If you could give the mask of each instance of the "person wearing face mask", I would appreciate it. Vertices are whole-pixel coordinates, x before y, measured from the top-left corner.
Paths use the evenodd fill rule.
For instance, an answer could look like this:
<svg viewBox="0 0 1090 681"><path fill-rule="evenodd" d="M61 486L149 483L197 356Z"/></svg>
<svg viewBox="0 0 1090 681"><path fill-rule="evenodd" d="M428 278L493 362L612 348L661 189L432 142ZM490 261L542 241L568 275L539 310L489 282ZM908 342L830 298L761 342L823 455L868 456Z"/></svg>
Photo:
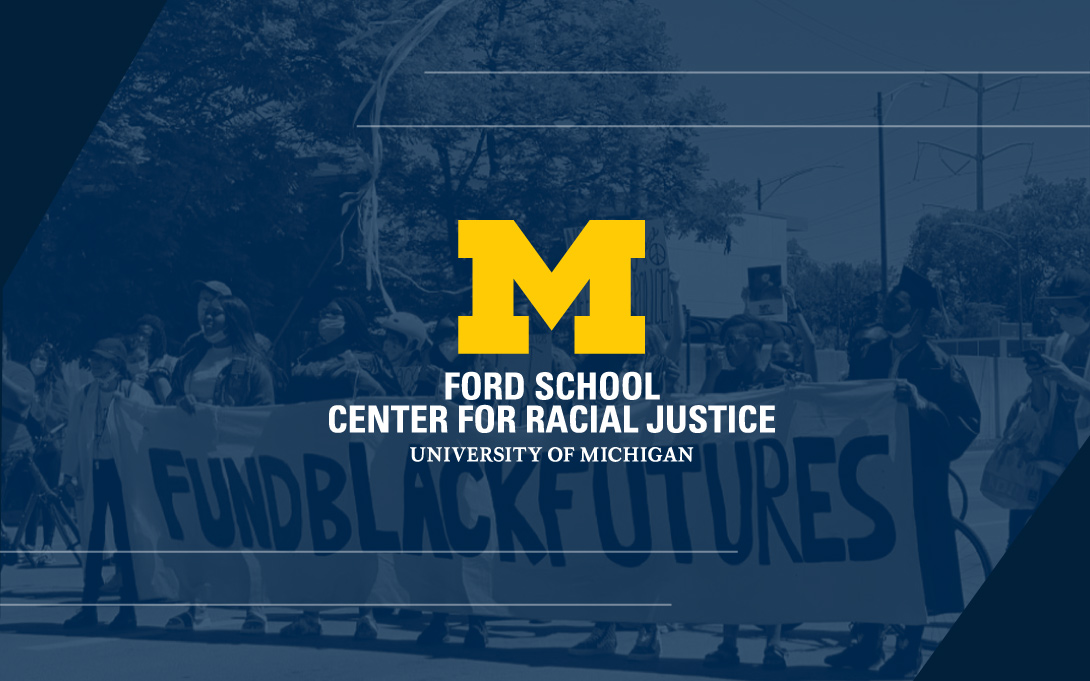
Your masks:
<svg viewBox="0 0 1090 681"><path fill-rule="evenodd" d="M48 483L53 486L59 482L61 459L63 448L63 429L57 429L67 423L69 411L69 390L61 372L60 359L53 345L47 342L41 344L35 351L28 365L35 378L35 400L31 406L27 421L27 428L31 435L40 438L34 454L34 461ZM27 545L32 547L36 544L38 523L41 524L43 536L42 548L35 558L35 565L47 565L53 562L51 545L55 529L54 517L39 503L28 523L25 536ZM55 431L55 435L47 436Z"/></svg>
<svg viewBox="0 0 1090 681"><path fill-rule="evenodd" d="M285 401L291 403L353 398L359 396L401 395L401 391L391 366L382 353L376 350L368 332L364 314L360 306L351 299L336 296L319 311L316 328L319 344L301 355L292 366ZM320 611L307 610L279 631L282 636L293 638L319 636L322 631ZM371 640L379 636L371 608L360 608L354 636L355 640Z"/></svg>
<svg viewBox="0 0 1090 681"><path fill-rule="evenodd" d="M889 293L883 309L882 324L890 339L871 344L872 358L889 357L885 376L898 380L893 395L909 409L913 497L920 567L928 615L959 613L964 608L956 540L948 493L950 463L962 455L980 432L980 409L966 375L960 364L923 335L931 312L939 307L938 293L927 279L905 266L898 284ZM826 663L837 668L868 669L884 659L883 642L884 623L858 623L852 626L853 642L845 651L826 657ZM922 662L921 650L923 625L904 627L904 634L898 639L896 651L878 672L885 678L914 677Z"/></svg>
<svg viewBox="0 0 1090 681"><path fill-rule="evenodd" d="M400 395L401 391L390 365L374 345L368 332L364 313L355 301L341 296L329 301L319 312L315 329L319 344L300 355L291 368L285 402L293 403L317 401L365 396Z"/></svg>
<svg viewBox="0 0 1090 681"><path fill-rule="evenodd" d="M1058 478L1090 435L1090 293L1090 273L1080 268L1069 268L1058 275L1049 286L1048 295L1040 301L1047 305L1062 333L1048 339L1044 353L1025 353L1026 370L1031 380L1028 392L1030 405L1037 412L1044 434L1038 450L1036 462L1042 473L1041 487L1038 494L1038 503L1045 497ZM1033 513L1033 509L1009 511L1009 541L1013 541Z"/></svg>
<svg viewBox="0 0 1090 681"><path fill-rule="evenodd" d="M117 399L129 399L148 405L153 403L151 396L128 378L126 367L127 352L124 344L118 337L97 341L88 358L93 381L76 394L71 407L69 428L62 465L66 478L72 479L84 492L78 515L87 550L84 567L83 608L63 624L66 629L78 629L98 626L96 606L103 583L101 575L106 526L106 511L110 513L117 552L115 559L121 578L120 600L123 604L132 604L138 600L121 483L115 459L119 434L114 407ZM135 607L124 605L109 626L113 630L130 630L136 627Z"/></svg>
<svg viewBox="0 0 1090 681"><path fill-rule="evenodd" d="M270 405L275 401L274 381L265 361L265 354L256 341L250 310L241 299L229 295L210 299L204 307L204 316L200 338L187 343L189 349L177 362L172 375L168 404L176 405L188 414L195 414L198 404L222 407L244 407ZM188 611L171 618L166 625L168 629L190 631L204 619L204 607L191 607ZM247 607L242 633L265 634L266 622L263 608ZM238 565L230 564L222 569L234 569ZM254 575L249 575L252 584L255 579Z"/></svg>

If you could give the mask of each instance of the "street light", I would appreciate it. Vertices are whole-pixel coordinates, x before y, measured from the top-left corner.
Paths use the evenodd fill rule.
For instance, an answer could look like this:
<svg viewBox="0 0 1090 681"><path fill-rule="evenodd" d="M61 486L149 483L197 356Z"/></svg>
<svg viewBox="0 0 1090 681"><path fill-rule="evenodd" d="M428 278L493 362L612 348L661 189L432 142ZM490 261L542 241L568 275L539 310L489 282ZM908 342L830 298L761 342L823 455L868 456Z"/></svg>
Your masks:
<svg viewBox="0 0 1090 681"><path fill-rule="evenodd" d="M790 173L772 181L775 185L772 190L767 195L763 195L763 186L760 178L757 179L757 211L761 211L764 203L768 200L785 184L791 180L815 170L829 168L839 169L844 167L839 164L823 164L809 167Z"/></svg>
<svg viewBox="0 0 1090 681"><path fill-rule="evenodd" d="M887 241L885 185L884 144L883 93L879 90L877 97L876 115L878 123L879 172L880 194L880 216L881 272L882 295L883 301L888 295L888 264ZM888 95L890 103L886 113L891 109L896 97L901 91L914 86L929 87L928 80L907 82L891 91Z"/></svg>
<svg viewBox="0 0 1090 681"><path fill-rule="evenodd" d="M1023 277L1021 241L1019 232L1007 232L988 226L959 221L952 223L954 226L974 228L993 235L1008 247L1015 251L1018 286L1018 335L1020 352L1025 350L1023 334L1024 319L1023 306L1023 287L1022 283Z"/></svg>

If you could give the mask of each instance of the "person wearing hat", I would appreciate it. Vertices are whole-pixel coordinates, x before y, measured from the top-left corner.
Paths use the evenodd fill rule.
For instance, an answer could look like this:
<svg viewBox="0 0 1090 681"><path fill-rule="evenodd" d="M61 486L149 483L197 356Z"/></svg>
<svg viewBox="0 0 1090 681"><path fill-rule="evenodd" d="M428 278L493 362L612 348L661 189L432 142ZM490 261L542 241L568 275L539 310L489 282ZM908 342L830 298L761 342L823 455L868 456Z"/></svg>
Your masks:
<svg viewBox="0 0 1090 681"><path fill-rule="evenodd" d="M927 610L929 615L961 612L964 607L956 541L948 494L949 463L963 454L980 431L980 409L966 375L960 364L923 335L931 312L942 305L937 292L926 278L905 266L898 284L886 296L881 325L889 337L875 355L889 357L888 377L898 380L893 396L908 406L914 503L918 551ZM883 660L883 623L859 623L852 626L853 643L843 651L825 658L827 665L865 670ZM895 652L879 671L886 678L913 677L920 667L923 625L906 626Z"/></svg>
<svg viewBox="0 0 1090 681"><path fill-rule="evenodd" d="M1039 415L1039 422L1044 434L1038 450L1037 464L1043 475L1037 503L1043 499L1090 434L1090 292L1090 273L1080 268L1069 268L1060 273L1049 286L1048 295L1040 300L1048 306L1062 333L1047 339L1045 353L1025 352L1026 371L1032 381L1028 391L1030 405ZM1033 513L1032 509L1026 510L1010 510L1009 527L1009 541L1013 541Z"/></svg>
<svg viewBox="0 0 1090 681"><path fill-rule="evenodd" d="M231 297L233 293L229 286L220 281L214 280L203 281L199 280L192 282L191 289L197 296L196 307L198 330L189 336L184 342L178 356L186 355L192 348L194 344L199 344L202 337L206 311L209 304L213 301L220 298ZM165 376L169 382L170 376Z"/></svg>
<svg viewBox="0 0 1090 681"><path fill-rule="evenodd" d="M272 405L275 401L274 379L267 366L265 353L257 344L250 309L241 299L229 295L210 298L204 308L201 336L187 343L190 347L176 362L172 375L168 404L175 405L188 414L195 414L199 405L221 407L248 407ZM184 612L167 620L166 628L173 630L191 631L204 620L205 606L192 606ZM265 634L266 618L262 606L248 606L241 632L249 634ZM248 564L228 560L216 566L222 570L236 570L243 567L252 586L260 581ZM206 583L195 586L190 585L191 593L202 594ZM199 594L193 598L198 602Z"/></svg>
<svg viewBox="0 0 1090 681"><path fill-rule="evenodd" d="M151 395L129 380L126 367L127 349L120 338L107 338L97 342L88 357L91 373L94 380L77 393L70 408L69 429L65 442L62 471L66 479L74 480L84 492L78 515L81 523L81 536L88 537L84 569L83 608L63 624L66 629L90 628L98 625L96 605L103 583L101 574L105 541L106 513L109 509L116 548L115 560L122 579L120 597L123 606L110 625L111 630L129 630L136 627L135 603L137 595L121 482L115 460L120 433L114 407L117 399L130 399L146 405L154 404Z"/></svg>

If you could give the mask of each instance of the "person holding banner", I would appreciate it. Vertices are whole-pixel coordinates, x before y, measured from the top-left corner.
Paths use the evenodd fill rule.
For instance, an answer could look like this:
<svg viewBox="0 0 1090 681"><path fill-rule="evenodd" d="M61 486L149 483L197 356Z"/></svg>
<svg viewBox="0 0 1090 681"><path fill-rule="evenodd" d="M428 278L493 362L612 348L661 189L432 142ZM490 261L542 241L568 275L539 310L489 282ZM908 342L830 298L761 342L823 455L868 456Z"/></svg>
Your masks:
<svg viewBox="0 0 1090 681"><path fill-rule="evenodd" d="M75 480L85 492L79 515L82 523L89 517L90 521L84 570L83 606L78 613L64 622L65 629L91 628L98 625L96 605L103 585L102 568L107 510L111 517L116 548L115 559L121 579L120 599L123 605L109 627L116 631L132 630L137 626L134 604L138 598L122 488L115 457L121 431L117 422L114 407L117 399L129 399L147 405L154 404L151 396L128 378L126 366L127 352L124 344L118 337L99 340L90 353L89 360L93 381L76 394L70 413L71 431L66 439L62 466L67 479Z"/></svg>
<svg viewBox="0 0 1090 681"><path fill-rule="evenodd" d="M371 340L363 310L350 298L337 297L330 300L319 312L316 331L319 343L299 357L291 367L285 401L291 403L341 399L357 396L401 395L400 386L389 363Z"/></svg>
<svg viewBox="0 0 1090 681"><path fill-rule="evenodd" d="M948 495L949 463L962 455L979 433L980 409L966 375L960 364L923 335L931 312L941 306L938 293L927 279L905 266L898 285L889 292L883 311L882 326L891 338L884 342L889 351L890 364L887 376L898 380L894 396L908 407L912 458L913 494L920 566L928 615L960 612L964 607L954 525ZM825 658L827 665L866 670L883 660L883 624L867 623L853 626L853 643L843 651ZM905 626L894 653L879 671L885 678L913 677L922 665L922 625Z"/></svg>
<svg viewBox="0 0 1090 681"><path fill-rule="evenodd" d="M759 319L744 313L727 319L719 331L724 352L722 358L718 352L709 352L706 378L701 393L725 394L778 387L788 383L808 382L810 377L770 363L762 369L760 365L760 351L766 339L765 326ZM740 664L737 642L739 628L738 624L723 624L723 642L703 659L706 667L731 668ZM766 625L766 643L762 664L765 669L781 670L786 668L786 652L781 645L782 624ZM733 368L725 369L722 363L724 356Z"/></svg>
<svg viewBox="0 0 1090 681"><path fill-rule="evenodd" d="M300 356L291 369L285 402L292 403L354 398L358 396L400 395L400 389L391 367L382 353L375 350L369 336L363 311L355 301L338 296L329 301L318 314L317 332L321 343ZM294 638L322 635L322 628L319 610L307 610L279 631L282 636ZM355 640L373 640L379 635L371 608L360 608L354 636Z"/></svg>
<svg viewBox="0 0 1090 681"><path fill-rule="evenodd" d="M234 407L269 405L274 404L274 381L265 363L265 355L257 343L249 309L241 299L228 295L210 299L205 306L201 337L186 342L190 349L178 361L173 372L168 402L191 414L195 412L197 404ZM171 618L166 625L168 629L191 630L203 620L204 607L192 606L185 612ZM243 633L264 634L266 626L266 619L262 608L249 606L242 629Z"/></svg>

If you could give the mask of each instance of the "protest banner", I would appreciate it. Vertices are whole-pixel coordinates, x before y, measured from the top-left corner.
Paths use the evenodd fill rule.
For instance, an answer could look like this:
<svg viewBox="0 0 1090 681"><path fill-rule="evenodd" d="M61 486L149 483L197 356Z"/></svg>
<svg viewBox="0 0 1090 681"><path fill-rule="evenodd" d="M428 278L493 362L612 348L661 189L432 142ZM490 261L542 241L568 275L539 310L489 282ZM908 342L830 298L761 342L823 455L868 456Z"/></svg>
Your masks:
<svg viewBox="0 0 1090 681"><path fill-rule="evenodd" d="M888 621L914 623L925 619L913 508L907 410L893 399L893 381L803 385L745 394L677 398L676 404L735 403L775 405L775 435L647 434L620 435L436 434L335 435L326 427L329 403L238 409L199 408L192 417L176 409L123 404L118 411L125 437L119 457L134 550L136 563L140 598L231 604L251 602L332 607L383 603L481 615L562 619L679 622ZM574 447L570 462L473 462L413 463L408 447L448 445ZM590 463L579 460L582 446L694 446L690 463ZM636 423L652 422L658 402L636 404Z"/></svg>

